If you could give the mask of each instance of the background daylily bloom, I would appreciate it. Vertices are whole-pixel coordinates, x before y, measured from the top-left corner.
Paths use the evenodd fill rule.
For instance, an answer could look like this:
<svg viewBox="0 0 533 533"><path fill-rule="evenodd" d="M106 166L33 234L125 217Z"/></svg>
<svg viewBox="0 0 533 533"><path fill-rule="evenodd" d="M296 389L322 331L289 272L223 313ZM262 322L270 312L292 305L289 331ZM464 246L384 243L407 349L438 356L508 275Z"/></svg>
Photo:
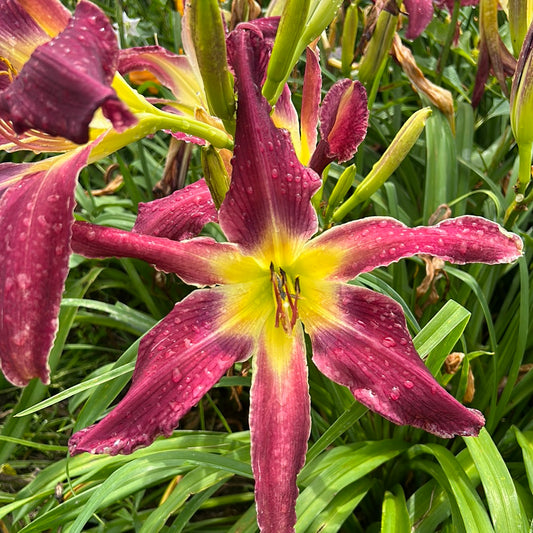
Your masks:
<svg viewBox="0 0 533 533"><path fill-rule="evenodd" d="M51 135L65 137L78 144L84 144L89 140L88 127L96 110L101 107L104 116L110 120L117 131L122 131L138 122L125 104L121 102L110 85L114 77L118 61L118 45L110 22L101 10L87 0L82 0L76 7L76 11L66 27L58 37L37 47L10 84L0 94L0 117L11 121L17 134L32 129L43 131ZM19 7L16 14L22 18L29 16Z"/></svg>
<svg viewBox="0 0 533 533"><path fill-rule="evenodd" d="M3 232L0 252L3 262L0 272L0 361L8 380L22 387L35 377L49 383L47 360L57 326L57 316L67 271L76 179L81 169L89 163L96 161L135 141L164 128L189 127L218 146L232 146L226 133L203 123L164 112L154 107L114 74L118 63L118 48L111 24L100 9L85 0L78 3L74 16L65 20L63 7L55 2L50 2L50 13L41 2L27 4L14 0L0 0L0 61L1 69L0 114L0 146L4 148L67 153L33 163L0 163L0 216ZM53 266L56 272L48 278L44 273ZM56 16L55 22L49 22L48 14ZM28 134L19 136L16 132L28 130ZM40 295L29 300L29 294Z"/></svg>
<svg viewBox="0 0 533 533"><path fill-rule="evenodd" d="M504 263L521 256L522 240L489 221L471 216L448 220L436 226L410 229L389 217L376 217L340 225L311 240L319 225L310 199L321 183L317 174L297 161L288 133L275 127L270 117L270 107L260 93L260 74L253 59L265 44L257 33L237 29L231 36L231 61L235 71L238 96L236 140L231 186L219 211L219 223L229 242L221 243L202 237L176 242L166 230L154 237L154 227L144 226L142 212L135 233L77 222L74 226L73 250L88 257L137 257L176 274L189 284L213 287L196 291L182 301L142 339L131 388L112 412L95 425L76 433L70 440L70 453L128 453L151 442L159 434L170 434L182 416L237 362L254 355L250 415L252 465L255 478L258 523L263 532L292 532L295 522L296 476L303 465L310 428L310 411L304 330L311 336L314 363L329 378L348 387L359 401L396 424L412 424L442 437L477 434L485 420L480 412L463 407L436 382L414 349L401 307L387 296L345 283L359 274L421 252L459 263L475 262Z"/></svg>

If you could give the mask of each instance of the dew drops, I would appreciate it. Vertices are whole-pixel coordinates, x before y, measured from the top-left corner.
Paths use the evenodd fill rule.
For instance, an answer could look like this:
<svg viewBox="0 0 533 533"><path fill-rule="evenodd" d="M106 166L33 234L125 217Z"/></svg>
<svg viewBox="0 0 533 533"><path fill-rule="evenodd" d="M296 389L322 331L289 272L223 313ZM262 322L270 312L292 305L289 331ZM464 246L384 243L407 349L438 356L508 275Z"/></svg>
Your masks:
<svg viewBox="0 0 533 533"><path fill-rule="evenodd" d="M400 397L400 390L397 386L393 386L390 393L390 398L395 401L399 399Z"/></svg>
<svg viewBox="0 0 533 533"><path fill-rule="evenodd" d="M271 172L271 175L272 179L277 179L279 176L279 171L275 168L273 168Z"/></svg>
<svg viewBox="0 0 533 533"><path fill-rule="evenodd" d="M96 232L93 230L89 230L86 235L87 239L90 241L94 241L96 238Z"/></svg>
<svg viewBox="0 0 533 533"><path fill-rule="evenodd" d="M382 341L383 346L384 346L388 348L392 348L396 346L396 344L395 340L390 337L385 337Z"/></svg>
<svg viewBox="0 0 533 533"><path fill-rule="evenodd" d="M182 375L180 370L178 368L174 368L172 372L172 380L174 383L178 383L181 379Z"/></svg>
<svg viewBox="0 0 533 533"><path fill-rule="evenodd" d="M51 203L55 203L56 202L60 199L59 195L55 194L52 194L47 197L47 201Z"/></svg>
<svg viewBox="0 0 533 533"><path fill-rule="evenodd" d="M412 389L414 387L414 383L412 381L408 380L407 379L404 383L404 386L408 389Z"/></svg>

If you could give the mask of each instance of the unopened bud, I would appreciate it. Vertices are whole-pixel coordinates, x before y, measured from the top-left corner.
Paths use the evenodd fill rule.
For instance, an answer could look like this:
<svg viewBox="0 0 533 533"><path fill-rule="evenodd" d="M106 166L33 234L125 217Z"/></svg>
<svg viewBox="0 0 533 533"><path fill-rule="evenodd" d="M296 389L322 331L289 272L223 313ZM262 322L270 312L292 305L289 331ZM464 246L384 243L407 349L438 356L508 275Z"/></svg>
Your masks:
<svg viewBox="0 0 533 533"><path fill-rule="evenodd" d="M230 180L228 172L219 151L212 146L209 146L202 149L201 156L202 167L205 179L212 196L215 205L218 210L229 188Z"/></svg>
<svg viewBox="0 0 533 533"><path fill-rule="evenodd" d="M232 77L228 69L226 50L225 32L221 14L217 0L195 0L191 3L190 12L190 24L196 56L202 78L210 112L224 120L230 122L234 121L235 101Z"/></svg>

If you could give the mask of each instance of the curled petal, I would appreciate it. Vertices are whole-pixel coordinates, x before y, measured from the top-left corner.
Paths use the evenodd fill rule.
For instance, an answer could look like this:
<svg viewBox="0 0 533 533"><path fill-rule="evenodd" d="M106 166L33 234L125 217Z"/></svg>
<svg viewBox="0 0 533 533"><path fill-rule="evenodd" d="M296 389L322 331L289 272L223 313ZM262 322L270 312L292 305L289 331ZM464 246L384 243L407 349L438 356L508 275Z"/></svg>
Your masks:
<svg viewBox="0 0 533 533"><path fill-rule="evenodd" d="M274 328L272 319L265 328L260 340L258 352L255 356L250 409L251 447L252 466L254 474L258 523L263 533L292 532L296 521L295 506L298 493L296 478L304 463L310 429L310 398L308 392L306 354L302 328L298 323L292 336L287 336L282 328Z"/></svg>
<svg viewBox="0 0 533 533"><path fill-rule="evenodd" d="M148 203L139 203L139 213L133 229L134 232L177 240L187 239L197 235L208 222L217 221L217 214L208 188L204 179L202 179L175 192L171 195Z"/></svg>
<svg viewBox="0 0 533 533"><path fill-rule="evenodd" d="M81 0L76 9L75 14L66 29L53 40L38 47L10 86L0 94L0 114L4 119L12 121L15 131L20 134L29 129L37 129L52 135L65 137L79 144L87 143L89 136L88 127L96 110L101 107L104 114L119 132L135 124L136 119L119 99L110 85L116 70L118 55L116 38L110 23L101 10L86 0Z"/></svg>
<svg viewBox="0 0 533 533"><path fill-rule="evenodd" d="M257 265L251 258L242 256L235 245L228 243L220 243L210 238L198 238L178 242L165 238L131 232L76 221L73 227L72 248L74 252L90 258L127 257L140 259L152 264L159 270L176 273L186 283L198 286L212 285L233 282L237 278L256 275Z"/></svg>
<svg viewBox="0 0 533 533"><path fill-rule="evenodd" d="M396 424L406 424L423 429L443 438L448 438L458 435L477 435L484 423L484 418L480 412L465 407L443 389L433 377L416 352L408 332L401 307L390 298L366 289L342 284L331 284L335 302L327 311L321 310L313 314L314 309L309 310L305 324L312 341L314 362L321 371L332 380L349 388L359 402Z"/></svg>
<svg viewBox="0 0 533 533"><path fill-rule="evenodd" d="M74 455L86 451L91 453L126 454L149 444L160 434L169 436L180 420L225 373L236 361L245 359L250 355L253 345L250 339L235 331L225 331L221 329L225 318L225 299L223 289L196 291L175 306L169 315L149 332L141 341L137 363L129 391L111 413L98 423L73 435L69 443L70 453Z"/></svg>
<svg viewBox="0 0 533 533"><path fill-rule="evenodd" d="M24 386L33 378L38 377L45 383L49 383L48 354L52 346L57 327L57 318L65 280L68 272L69 244L73 219L74 195L77 174L87 161L89 150L88 148L58 159L50 160L50 168L29 173L29 164L21 165L27 176L6 190L0 199L0 226L2 230L0 241L0 351L0 364L7 379L15 385ZM15 166L8 166L9 171Z"/></svg>
<svg viewBox="0 0 533 533"><path fill-rule="evenodd" d="M254 32L234 31L230 36L230 56L236 76L238 95L237 124L231 185L219 213L220 224L228 239L239 244L244 251L262 253L267 267L272 260L283 262L275 254L284 248L289 255L299 248L316 231L317 225L316 215L310 203L310 198L320 184L319 177L312 171L302 166L295 154L287 133L275 127L269 115L269 105L262 96L258 85L252 81L258 78L253 71L256 67L254 58L259 56L263 42Z"/></svg>
<svg viewBox="0 0 533 533"><path fill-rule="evenodd" d="M321 141L314 152L309 165L320 174L327 164L332 161L344 162L353 157L359 145L365 137L368 125L368 113L366 92L361 82L344 79L334 84L324 99L319 112Z"/></svg>
<svg viewBox="0 0 533 533"><path fill-rule="evenodd" d="M196 73L188 57L181 55L177 55L159 46L147 46L127 49L120 51L118 70L123 74L140 70L149 70L162 84L170 89L176 98L178 104L188 109L190 113L194 113L194 108L201 107L207 109L202 81Z"/></svg>
<svg viewBox="0 0 533 533"><path fill-rule="evenodd" d="M454 263L463 264L475 262L493 264L510 262L521 256L523 244L518 236L505 230L497 224L480 217L466 216L446 220L434 226L409 228L400 222L388 217L371 217L332 228L310 242L299 260L304 264L316 261L310 255L323 257L327 249L327 259L321 262L323 278L344 281L352 279L360 273L370 271L380 266L386 266L400 259L419 254L429 254Z"/></svg>
<svg viewBox="0 0 533 533"><path fill-rule="evenodd" d="M433 14L433 5L431 0L405 0L405 5L409 18L408 27L405 34L406 38L412 40L418 37L425 29L431 21Z"/></svg>

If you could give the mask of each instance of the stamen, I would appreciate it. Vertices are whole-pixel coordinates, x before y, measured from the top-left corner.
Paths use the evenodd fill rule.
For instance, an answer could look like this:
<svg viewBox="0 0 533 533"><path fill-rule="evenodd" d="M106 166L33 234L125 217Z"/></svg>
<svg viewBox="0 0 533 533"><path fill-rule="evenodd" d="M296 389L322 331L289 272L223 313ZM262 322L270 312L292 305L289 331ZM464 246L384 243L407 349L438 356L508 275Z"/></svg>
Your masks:
<svg viewBox="0 0 533 533"><path fill-rule="evenodd" d="M297 305L300 289L299 278L296 277L294 283L294 293L291 292L286 272L281 268L279 268L279 275L276 271L273 263L270 264L271 280L273 286L276 305L275 327L279 327L281 325L287 334L291 333L298 319L298 310Z"/></svg>

